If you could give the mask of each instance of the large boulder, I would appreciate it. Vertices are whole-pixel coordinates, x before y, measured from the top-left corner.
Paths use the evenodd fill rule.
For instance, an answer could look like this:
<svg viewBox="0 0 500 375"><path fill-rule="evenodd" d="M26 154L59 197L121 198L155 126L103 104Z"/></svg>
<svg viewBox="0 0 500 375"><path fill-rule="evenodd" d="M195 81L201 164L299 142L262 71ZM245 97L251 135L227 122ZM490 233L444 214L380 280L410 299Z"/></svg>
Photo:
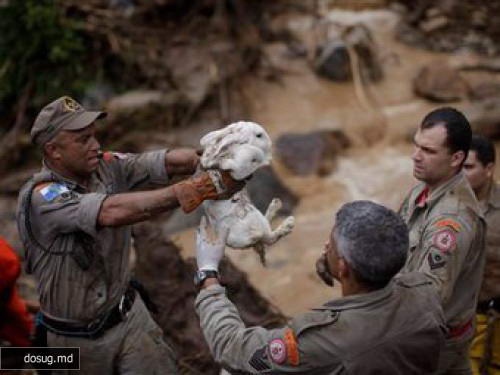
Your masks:
<svg viewBox="0 0 500 375"><path fill-rule="evenodd" d="M494 82L481 82L471 87L469 95L470 100L480 102L484 100L488 100L494 98L499 97L500 93L500 83Z"/></svg>
<svg viewBox="0 0 500 375"><path fill-rule="evenodd" d="M496 139L500 138L500 99L496 98L490 98L478 102L474 102L460 108L464 113L468 119L474 132L476 132L493 139Z"/></svg>
<svg viewBox="0 0 500 375"><path fill-rule="evenodd" d="M293 192L288 189L277 175L271 166L262 168L255 172L252 178L247 184L247 188L251 199L254 205L264 214L273 198L279 198L282 203L282 208L278 211L278 215L284 216L288 216L292 214L295 207L298 203L299 199Z"/></svg>
<svg viewBox="0 0 500 375"><path fill-rule="evenodd" d="M432 63L422 68L413 81L414 89L416 94L429 100L443 103L459 101L465 99L468 94L468 86L466 81L461 76L458 70L451 67L444 63Z"/></svg>
<svg viewBox="0 0 500 375"><path fill-rule="evenodd" d="M354 67L359 70L361 75L365 78L372 81L379 81L383 76L383 72L377 57L376 48L374 41L368 28L361 24L356 25L347 27L340 36L327 40L316 48L316 55L314 65L315 70L319 75L334 81L341 82L351 81L353 77L351 57L349 51L349 47L355 53L358 60L359 67Z"/></svg>
<svg viewBox="0 0 500 375"><path fill-rule="evenodd" d="M304 176L314 174L321 175L327 175L334 169L337 156L350 145L350 141L344 133L340 130L322 130L303 134L295 133L284 134L277 139L275 143L276 153L279 160L294 174Z"/></svg>

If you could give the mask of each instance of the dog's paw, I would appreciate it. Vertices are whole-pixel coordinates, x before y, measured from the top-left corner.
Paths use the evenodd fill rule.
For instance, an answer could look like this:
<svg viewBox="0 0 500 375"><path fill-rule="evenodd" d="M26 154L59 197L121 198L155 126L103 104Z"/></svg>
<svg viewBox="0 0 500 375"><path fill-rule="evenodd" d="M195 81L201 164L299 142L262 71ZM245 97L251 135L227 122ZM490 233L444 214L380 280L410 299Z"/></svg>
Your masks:
<svg viewBox="0 0 500 375"><path fill-rule="evenodd" d="M282 205L282 201L278 198L274 198L269 205L268 210L271 210L276 211L280 209L281 209Z"/></svg>
<svg viewBox="0 0 500 375"><path fill-rule="evenodd" d="M287 232L291 232L294 227L295 223L295 218L292 216L290 216L286 218L282 224L283 229Z"/></svg>

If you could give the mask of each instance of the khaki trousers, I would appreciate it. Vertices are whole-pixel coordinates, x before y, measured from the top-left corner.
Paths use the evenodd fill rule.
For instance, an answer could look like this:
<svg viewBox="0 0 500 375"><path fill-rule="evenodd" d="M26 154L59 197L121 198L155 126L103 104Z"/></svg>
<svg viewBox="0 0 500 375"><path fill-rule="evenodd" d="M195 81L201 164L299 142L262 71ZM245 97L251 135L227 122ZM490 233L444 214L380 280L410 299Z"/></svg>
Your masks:
<svg viewBox="0 0 500 375"><path fill-rule="evenodd" d="M139 295L136 295L134 303L125 321L106 331L103 336L93 339L66 337L47 332L48 347L80 347L80 371L57 371L57 375L68 374L93 375L121 374L126 375L133 375L178 374L173 351L164 340L162 330L153 320Z"/></svg>

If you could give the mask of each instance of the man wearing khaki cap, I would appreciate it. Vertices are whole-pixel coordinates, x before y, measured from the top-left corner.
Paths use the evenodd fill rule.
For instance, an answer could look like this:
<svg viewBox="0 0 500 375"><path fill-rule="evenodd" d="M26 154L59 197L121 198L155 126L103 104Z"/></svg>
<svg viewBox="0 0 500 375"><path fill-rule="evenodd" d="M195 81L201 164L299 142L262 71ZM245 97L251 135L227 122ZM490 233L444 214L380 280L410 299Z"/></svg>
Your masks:
<svg viewBox="0 0 500 375"><path fill-rule="evenodd" d="M163 333L152 319L142 300L130 283L129 259L131 235L131 224L146 220L159 213L181 206L185 212L190 212L206 199L227 198L243 186L242 182L234 181L225 171L202 172L175 185L151 191L127 192L150 183L167 183L173 175L189 175L195 172L199 157L193 149L163 150L137 154L102 153L95 137L95 121L106 116L104 112L88 111L70 97L62 97L44 107L37 117L31 131L32 140L43 152L43 168L20 190L17 217L19 232L25 248L27 272L34 274L38 281L41 309L40 324L47 329L47 345L55 347L80 347L80 374L177 374L173 352L163 339Z"/></svg>

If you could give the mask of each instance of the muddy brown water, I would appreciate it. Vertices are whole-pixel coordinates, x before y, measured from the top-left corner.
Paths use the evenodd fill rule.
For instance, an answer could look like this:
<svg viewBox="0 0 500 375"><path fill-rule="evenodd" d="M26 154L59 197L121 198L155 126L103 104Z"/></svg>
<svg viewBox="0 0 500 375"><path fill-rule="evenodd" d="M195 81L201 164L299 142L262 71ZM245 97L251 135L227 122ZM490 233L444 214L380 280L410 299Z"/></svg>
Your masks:
<svg viewBox="0 0 500 375"><path fill-rule="evenodd" d="M319 78L314 74L305 60L287 60L286 69L291 72L284 76L281 85L254 78L243 83L251 111L250 119L263 125L274 140L284 132L304 132L321 129L342 128L354 141L354 147L339 158L336 170L327 177L297 177L290 175L277 161L272 162L280 176L291 189L302 198L295 212L296 225L292 233L269 249L267 269L261 266L254 252L228 249L226 253L240 268L247 271L250 279L267 298L289 315L299 313L340 295L339 285L331 288L324 286L315 274L314 265L332 228L334 212L345 202L361 199L370 199L397 209L404 195L415 182L412 176L411 147L410 140L414 129L426 113L437 106L415 97L412 88L412 79L423 65L433 61L455 61L468 56L439 54L411 48L394 40L393 30L398 17L389 11L344 12L339 10L328 15L332 21L344 23L365 22L372 30L382 58L385 75L383 82L366 87L366 92L371 99L368 107L361 102L353 84L338 84ZM181 246L186 257L192 255L194 247L194 230L188 230L175 236L174 241ZM310 31L310 19L295 17L288 20L297 33L305 35ZM375 129L378 135L373 140L365 136ZM274 61L281 61L281 56L274 56Z"/></svg>

